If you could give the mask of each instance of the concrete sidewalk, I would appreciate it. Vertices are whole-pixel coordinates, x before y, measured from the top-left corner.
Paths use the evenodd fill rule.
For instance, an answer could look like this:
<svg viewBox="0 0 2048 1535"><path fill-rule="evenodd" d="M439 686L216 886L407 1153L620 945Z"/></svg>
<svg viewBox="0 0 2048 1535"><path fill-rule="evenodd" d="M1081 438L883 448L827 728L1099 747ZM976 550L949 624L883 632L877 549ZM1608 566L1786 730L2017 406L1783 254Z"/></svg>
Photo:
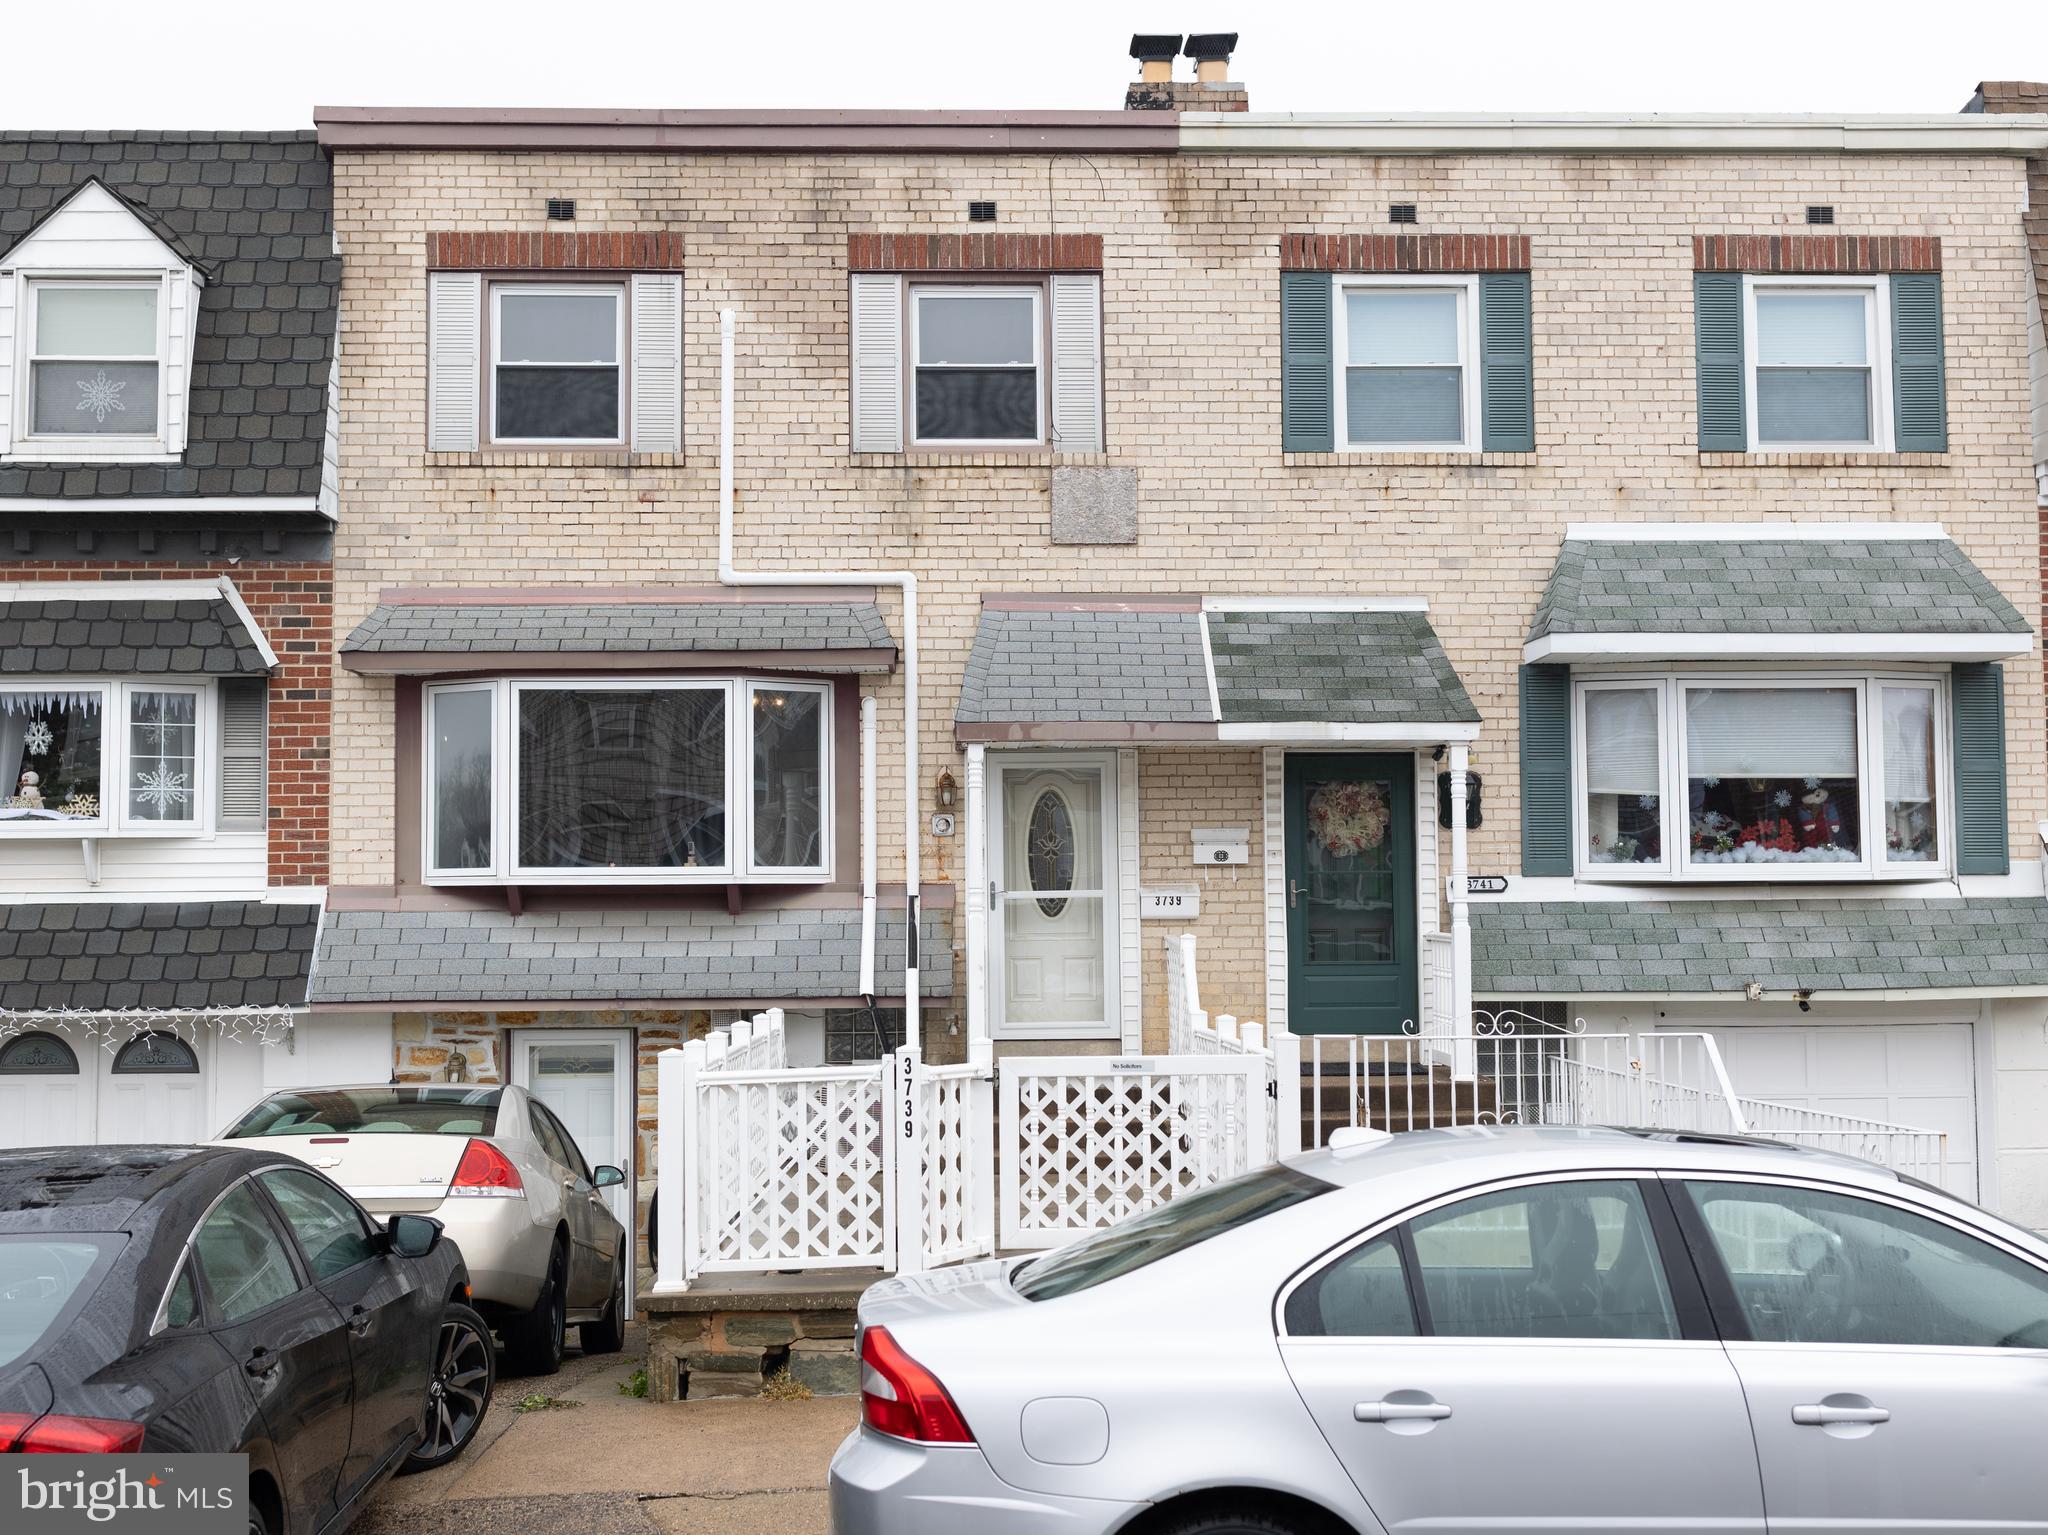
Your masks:
<svg viewBox="0 0 2048 1535"><path fill-rule="evenodd" d="M555 1377L501 1377L484 1425L468 1451L449 1467L391 1482L354 1528L361 1535L760 1535L826 1535L826 1471L833 1449L859 1419L856 1398L656 1404L619 1393L643 1358L642 1328L633 1327L620 1354L587 1359L572 1351ZM581 1404L521 1412L517 1405L531 1393Z"/></svg>

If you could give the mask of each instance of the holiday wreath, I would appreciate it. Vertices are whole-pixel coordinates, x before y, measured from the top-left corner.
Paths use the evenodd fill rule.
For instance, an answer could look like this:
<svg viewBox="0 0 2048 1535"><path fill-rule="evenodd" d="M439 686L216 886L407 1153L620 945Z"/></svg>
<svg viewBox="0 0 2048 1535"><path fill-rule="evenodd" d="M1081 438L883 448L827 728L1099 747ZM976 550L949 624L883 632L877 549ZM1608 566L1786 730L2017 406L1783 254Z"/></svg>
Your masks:
<svg viewBox="0 0 2048 1535"><path fill-rule="evenodd" d="M1385 788L1378 783L1338 782L1321 785L1312 793L1306 809L1310 833L1330 855L1351 857L1382 845L1391 817Z"/></svg>

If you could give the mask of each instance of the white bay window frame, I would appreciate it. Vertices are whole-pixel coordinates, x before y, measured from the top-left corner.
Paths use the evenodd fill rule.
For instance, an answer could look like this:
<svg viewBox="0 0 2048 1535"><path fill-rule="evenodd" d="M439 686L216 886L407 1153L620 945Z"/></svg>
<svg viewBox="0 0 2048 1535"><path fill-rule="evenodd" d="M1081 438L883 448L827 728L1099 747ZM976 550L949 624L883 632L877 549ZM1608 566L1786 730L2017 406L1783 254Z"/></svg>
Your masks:
<svg viewBox="0 0 2048 1535"><path fill-rule="evenodd" d="M90 818L0 820L0 840L135 838L201 839L213 835L221 748L216 683L179 678L52 677L0 680L0 693L31 695L92 693L99 696L101 712L99 816ZM183 694L194 697L194 748L189 817L174 820L135 815L130 808L131 770L137 757L132 748L131 706L136 697L159 693ZM8 783L0 801L13 796L17 786Z"/></svg>
<svg viewBox="0 0 2048 1535"><path fill-rule="evenodd" d="M1334 420L1337 452L1360 454L1479 452L1482 445L1481 361L1477 317L1480 278L1475 274L1400 273L1396 274L1335 274L1331 310ZM1446 291L1458 294L1458 365L1460 369L1460 437L1457 441L1387 442L1355 442L1350 439L1349 381L1350 357L1347 292L1367 289L1403 291Z"/></svg>
<svg viewBox="0 0 2048 1535"><path fill-rule="evenodd" d="M1745 275L1743 279L1744 377L1746 425L1752 453L1785 453L1894 452L1889 278L1881 275ZM1792 367L1796 364L1761 364L1762 339L1757 304L1758 294L1790 291L1856 293L1865 299L1866 352L1870 376L1870 437L1865 440L1812 441L1766 439L1760 432L1759 373L1775 367Z"/></svg>
<svg viewBox="0 0 2048 1535"><path fill-rule="evenodd" d="M834 875L836 767L834 756L834 684L754 676L602 677L535 675L525 677L428 683L421 690L420 858L425 883L454 886L619 884L642 885L823 884ZM724 698L726 732L724 774L726 857L721 865L673 869L657 867L583 868L521 864L518 852L520 696L527 691L572 693L678 691L717 693ZM750 699L757 688L784 693L806 692L820 695L820 864L807 868L762 867L753 860L753 736ZM435 867L437 806L435 795L434 701L440 694L488 692L492 700L491 864L481 870Z"/></svg>
<svg viewBox="0 0 2048 1535"><path fill-rule="evenodd" d="M1948 688L1940 671L1901 668L1795 671L1670 668L1579 671L1572 678L1572 831L1576 879L1588 883L1713 884L1901 882L1947 878L1955 866L1955 818L1950 754ZM1755 862L1704 864L1691 861L1690 771L1687 757L1686 696L1705 689L1843 689L1855 691L1860 860L1853 862ZM1658 690L1661 860L1660 864L1595 863L1589 856L1590 806L1585 699L1589 692L1628 688ZM1901 861L1887 858L1885 808L1887 800L1882 693L1885 688L1913 688L1930 692L1937 857L1929 861Z"/></svg>

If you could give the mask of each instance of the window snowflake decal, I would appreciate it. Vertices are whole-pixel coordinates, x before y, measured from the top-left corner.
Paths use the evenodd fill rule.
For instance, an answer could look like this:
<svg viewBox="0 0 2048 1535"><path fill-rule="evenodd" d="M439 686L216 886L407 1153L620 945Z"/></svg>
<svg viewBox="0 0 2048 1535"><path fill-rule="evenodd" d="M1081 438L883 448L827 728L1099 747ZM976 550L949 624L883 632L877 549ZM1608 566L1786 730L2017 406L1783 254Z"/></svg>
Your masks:
<svg viewBox="0 0 2048 1535"><path fill-rule="evenodd" d="M182 807L188 796L185 788L186 778L183 773L175 773L167 765L161 765L138 779L134 787L134 794L137 801L151 806L159 817L166 815L174 803Z"/></svg>
<svg viewBox="0 0 2048 1535"><path fill-rule="evenodd" d="M126 408L120 397L126 386L126 381L109 379L104 369L100 369L93 378L77 380L82 397L77 408L81 411L91 411L97 423L104 423L110 413L125 412Z"/></svg>
<svg viewBox="0 0 2048 1535"><path fill-rule="evenodd" d="M27 725L23 743L28 754L39 757L48 752L53 742L53 736L49 726L43 719L33 719Z"/></svg>

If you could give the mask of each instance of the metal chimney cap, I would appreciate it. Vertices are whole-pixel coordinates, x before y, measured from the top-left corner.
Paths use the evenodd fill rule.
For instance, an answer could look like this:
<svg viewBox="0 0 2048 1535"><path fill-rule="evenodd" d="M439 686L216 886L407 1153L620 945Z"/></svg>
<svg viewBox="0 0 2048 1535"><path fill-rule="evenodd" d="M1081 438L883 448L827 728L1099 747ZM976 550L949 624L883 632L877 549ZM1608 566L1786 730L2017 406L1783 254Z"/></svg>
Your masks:
<svg viewBox="0 0 2048 1535"><path fill-rule="evenodd" d="M1210 33L1206 34L1191 34L1186 37L1184 51L1187 57L1197 60L1214 59L1227 60L1236 50L1239 38L1238 33Z"/></svg>
<svg viewBox="0 0 2048 1535"><path fill-rule="evenodd" d="M1183 39L1182 34L1133 34L1130 46L1130 57L1140 61L1171 61L1180 51Z"/></svg>

